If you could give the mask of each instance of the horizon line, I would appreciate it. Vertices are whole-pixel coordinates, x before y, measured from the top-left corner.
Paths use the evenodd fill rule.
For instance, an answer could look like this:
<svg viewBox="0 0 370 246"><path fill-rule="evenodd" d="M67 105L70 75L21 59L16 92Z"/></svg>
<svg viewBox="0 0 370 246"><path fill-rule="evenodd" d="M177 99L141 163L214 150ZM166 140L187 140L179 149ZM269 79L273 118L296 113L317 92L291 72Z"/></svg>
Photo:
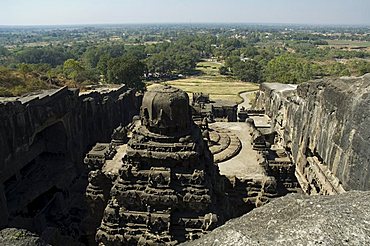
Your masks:
<svg viewBox="0 0 370 246"><path fill-rule="evenodd" d="M272 25L283 25L300 26L298 25L305 26L325 26L348 27L366 27L370 28L370 24L361 23L343 24L345 23L340 24L328 23L303 23L281 22L222 22L128 22L122 23L116 22L118 23L83 23L61 24L0 24L0 27L57 27L64 26L62 27L85 26L109 26L117 25L115 26L122 25L205 25L203 24L214 25L259 25L263 26Z"/></svg>

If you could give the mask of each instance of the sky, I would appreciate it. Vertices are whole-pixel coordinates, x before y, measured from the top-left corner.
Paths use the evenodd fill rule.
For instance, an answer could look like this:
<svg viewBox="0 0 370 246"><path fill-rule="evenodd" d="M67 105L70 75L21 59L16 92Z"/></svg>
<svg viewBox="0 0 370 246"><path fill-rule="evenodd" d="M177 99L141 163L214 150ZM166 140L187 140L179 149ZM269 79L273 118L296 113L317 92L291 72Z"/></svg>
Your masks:
<svg viewBox="0 0 370 246"><path fill-rule="evenodd" d="M370 0L0 0L0 25L59 25L82 24L115 24L138 23L280 23L303 24L370 25Z"/></svg>

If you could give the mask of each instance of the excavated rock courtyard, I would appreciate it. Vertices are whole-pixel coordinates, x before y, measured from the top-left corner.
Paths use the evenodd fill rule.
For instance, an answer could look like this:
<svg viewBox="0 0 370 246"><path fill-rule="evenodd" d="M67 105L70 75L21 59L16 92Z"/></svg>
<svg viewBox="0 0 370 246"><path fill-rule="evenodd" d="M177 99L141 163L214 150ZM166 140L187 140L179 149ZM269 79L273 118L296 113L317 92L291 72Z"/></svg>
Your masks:
<svg viewBox="0 0 370 246"><path fill-rule="evenodd" d="M37 242L41 245L98 245L122 245L143 244L156 245L184 243L190 245L366 245L370 244L369 168L368 149L369 101L370 75L364 77L319 80L299 85L262 84L251 109L250 93L241 94L245 101L238 106L239 122L219 121L196 125L192 119L189 99L185 93L169 87L153 90L139 111L143 97L123 88L112 91L97 91L79 94L73 90L63 89L16 101L3 100L0 104L0 116L4 123L0 131L1 163L0 209L0 225L5 229L0 232L0 245L33 245ZM227 115L233 111L232 107L228 107ZM21 195L22 199L17 203L16 198ZM161 94L169 93L170 99Z"/></svg>

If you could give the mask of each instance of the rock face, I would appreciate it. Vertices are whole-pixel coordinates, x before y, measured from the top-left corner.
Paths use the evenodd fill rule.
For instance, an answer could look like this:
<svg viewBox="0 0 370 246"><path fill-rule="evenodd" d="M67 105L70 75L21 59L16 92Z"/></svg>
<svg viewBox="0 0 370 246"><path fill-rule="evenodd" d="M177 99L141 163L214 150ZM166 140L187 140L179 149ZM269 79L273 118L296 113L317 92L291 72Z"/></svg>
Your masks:
<svg viewBox="0 0 370 246"><path fill-rule="evenodd" d="M23 229L9 228L7 228L0 231L0 245L5 246L50 246L50 245L46 243L46 242L39 238L39 236L28 231Z"/></svg>
<svg viewBox="0 0 370 246"><path fill-rule="evenodd" d="M370 133L369 129L370 123L370 75L366 75L359 78L325 79L302 84L298 86L266 83L261 85L260 92L257 98L257 107L265 109L267 114L271 117L273 126L278 134L282 145L290 152L296 167L296 175L304 191L310 194L335 194L354 189L361 190L370 190L370 161L369 157Z"/></svg>
<svg viewBox="0 0 370 246"><path fill-rule="evenodd" d="M10 226L27 229L40 234L47 228L56 228L63 234L67 234L76 239L82 235L79 225L84 209L84 193L87 183L87 171L83 163L83 156L90 147L97 141L104 141L109 139L114 128L121 124L127 124L139 110L141 99L136 96L134 91L122 87L105 92L93 92L79 95L79 91L63 88L12 100L7 99L0 101L0 227Z"/></svg>
<svg viewBox="0 0 370 246"><path fill-rule="evenodd" d="M220 245L262 245L293 245L370 245L370 210L369 206L370 192L357 192L349 192L340 195L326 196L309 196L292 194L279 198L264 206L256 209L246 215L230 221L198 240L182 244L191 246Z"/></svg>
<svg viewBox="0 0 370 246"><path fill-rule="evenodd" d="M224 181L220 175L217 167L213 162L212 156L199 128L192 120L188 95L183 91L167 86L158 86L149 90L144 96L140 116L141 123L133 131L132 136L127 145L127 149L117 177L110 192L110 198L104 212L103 220L96 236L98 242L102 245L158 245L165 244L172 245L187 239L193 239L223 223L227 204L224 194L223 187Z"/></svg>

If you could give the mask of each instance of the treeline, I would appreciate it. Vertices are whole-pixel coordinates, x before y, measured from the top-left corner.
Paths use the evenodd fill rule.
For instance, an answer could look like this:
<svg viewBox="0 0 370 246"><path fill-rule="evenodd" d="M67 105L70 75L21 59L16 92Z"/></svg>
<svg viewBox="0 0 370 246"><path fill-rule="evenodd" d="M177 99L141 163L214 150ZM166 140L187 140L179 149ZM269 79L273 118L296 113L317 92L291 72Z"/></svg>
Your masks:
<svg viewBox="0 0 370 246"><path fill-rule="evenodd" d="M11 81L6 83L1 81L0 88L4 95L18 95L33 89L37 89L43 86L46 87L59 86L65 84L76 87L80 87L88 84L107 83L126 84L128 87L140 89L144 88L144 77L150 74L158 74L159 79L164 74L182 74L186 75L194 73L196 65L202 55L196 49L181 42L167 42L144 46L145 45L124 45L121 43L115 44L109 43L95 44L84 43L73 46L51 45L43 47L27 47L11 50L0 46L0 63L2 67L0 74L4 80ZM37 84L37 86L31 86L31 84Z"/></svg>
<svg viewBox="0 0 370 246"><path fill-rule="evenodd" d="M268 82L291 83L295 84L318 78L330 76L332 77L349 76L360 76L370 72L370 62L359 59L350 60L345 62L330 60L323 62L313 60L309 60L300 55L289 53L285 53L274 57L270 60L261 60L257 58L250 58L242 60L238 57L230 57L226 59L225 66L220 67L220 74L226 75L231 74L243 81L255 82L259 83L267 81Z"/></svg>
<svg viewBox="0 0 370 246"><path fill-rule="evenodd" d="M34 88L20 82L42 84L47 84L51 86L58 86L66 84L75 87L79 87L87 84L108 83L125 83L128 87L143 88L143 84L141 78L146 70L145 65L142 60L146 58L141 47L126 48L122 45L108 45L90 46L86 47L82 46L79 47L51 46L32 48L25 48L19 51L15 51L11 52L3 49L2 55L0 55L3 66L0 74L4 79L8 76L8 81L14 81L14 83L1 83L3 90L13 84L11 92L16 96L24 91L19 88L23 86L25 90Z"/></svg>
<svg viewBox="0 0 370 246"><path fill-rule="evenodd" d="M328 76L338 77L339 76L360 76L366 73L370 73L370 52L361 50L342 50L333 48L323 47L321 42L314 44L311 42L302 43L301 41L295 42L278 44L278 42L274 45L261 43L257 44L251 44L239 41L234 45L229 46L225 49L220 49L218 58L224 58L224 64L219 70L220 74L227 75L232 75L243 81L255 82L259 83L264 82L299 83L313 79Z"/></svg>
<svg viewBox="0 0 370 246"><path fill-rule="evenodd" d="M123 83L130 87L140 89L144 87L143 79L162 79L175 78L181 75L193 75L197 73L196 64L203 59L212 59L223 64L219 72L223 75L232 76L244 81L260 83L265 81L287 83L298 83L325 76L347 76L352 75L359 76L370 72L370 53L365 50L345 50L330 48L326 40L318 38L320 35L293 33L286 34L275 31L267 34L258 30L238 32L234 30L200 29L193 33L187 30L177 29L165 32L165 38L155 38L160 42L145 43L149 36L159 36L156 29L149 32L131 30L130 35L135 35L138 40L134 42L124 43L125 37L120 41L111 41L108 34L100 33L107 39L102 41L93 40L64 44L59 43L36 47L16 46L10 48L0 47L0 95L18 95L31 90L56 86L66 85L80 87L88 84ZM50 37L54 40L58 40L58 35ZM74 33L78 39L79 32ZM278 37L282 39L270 41Z"/></svg>

